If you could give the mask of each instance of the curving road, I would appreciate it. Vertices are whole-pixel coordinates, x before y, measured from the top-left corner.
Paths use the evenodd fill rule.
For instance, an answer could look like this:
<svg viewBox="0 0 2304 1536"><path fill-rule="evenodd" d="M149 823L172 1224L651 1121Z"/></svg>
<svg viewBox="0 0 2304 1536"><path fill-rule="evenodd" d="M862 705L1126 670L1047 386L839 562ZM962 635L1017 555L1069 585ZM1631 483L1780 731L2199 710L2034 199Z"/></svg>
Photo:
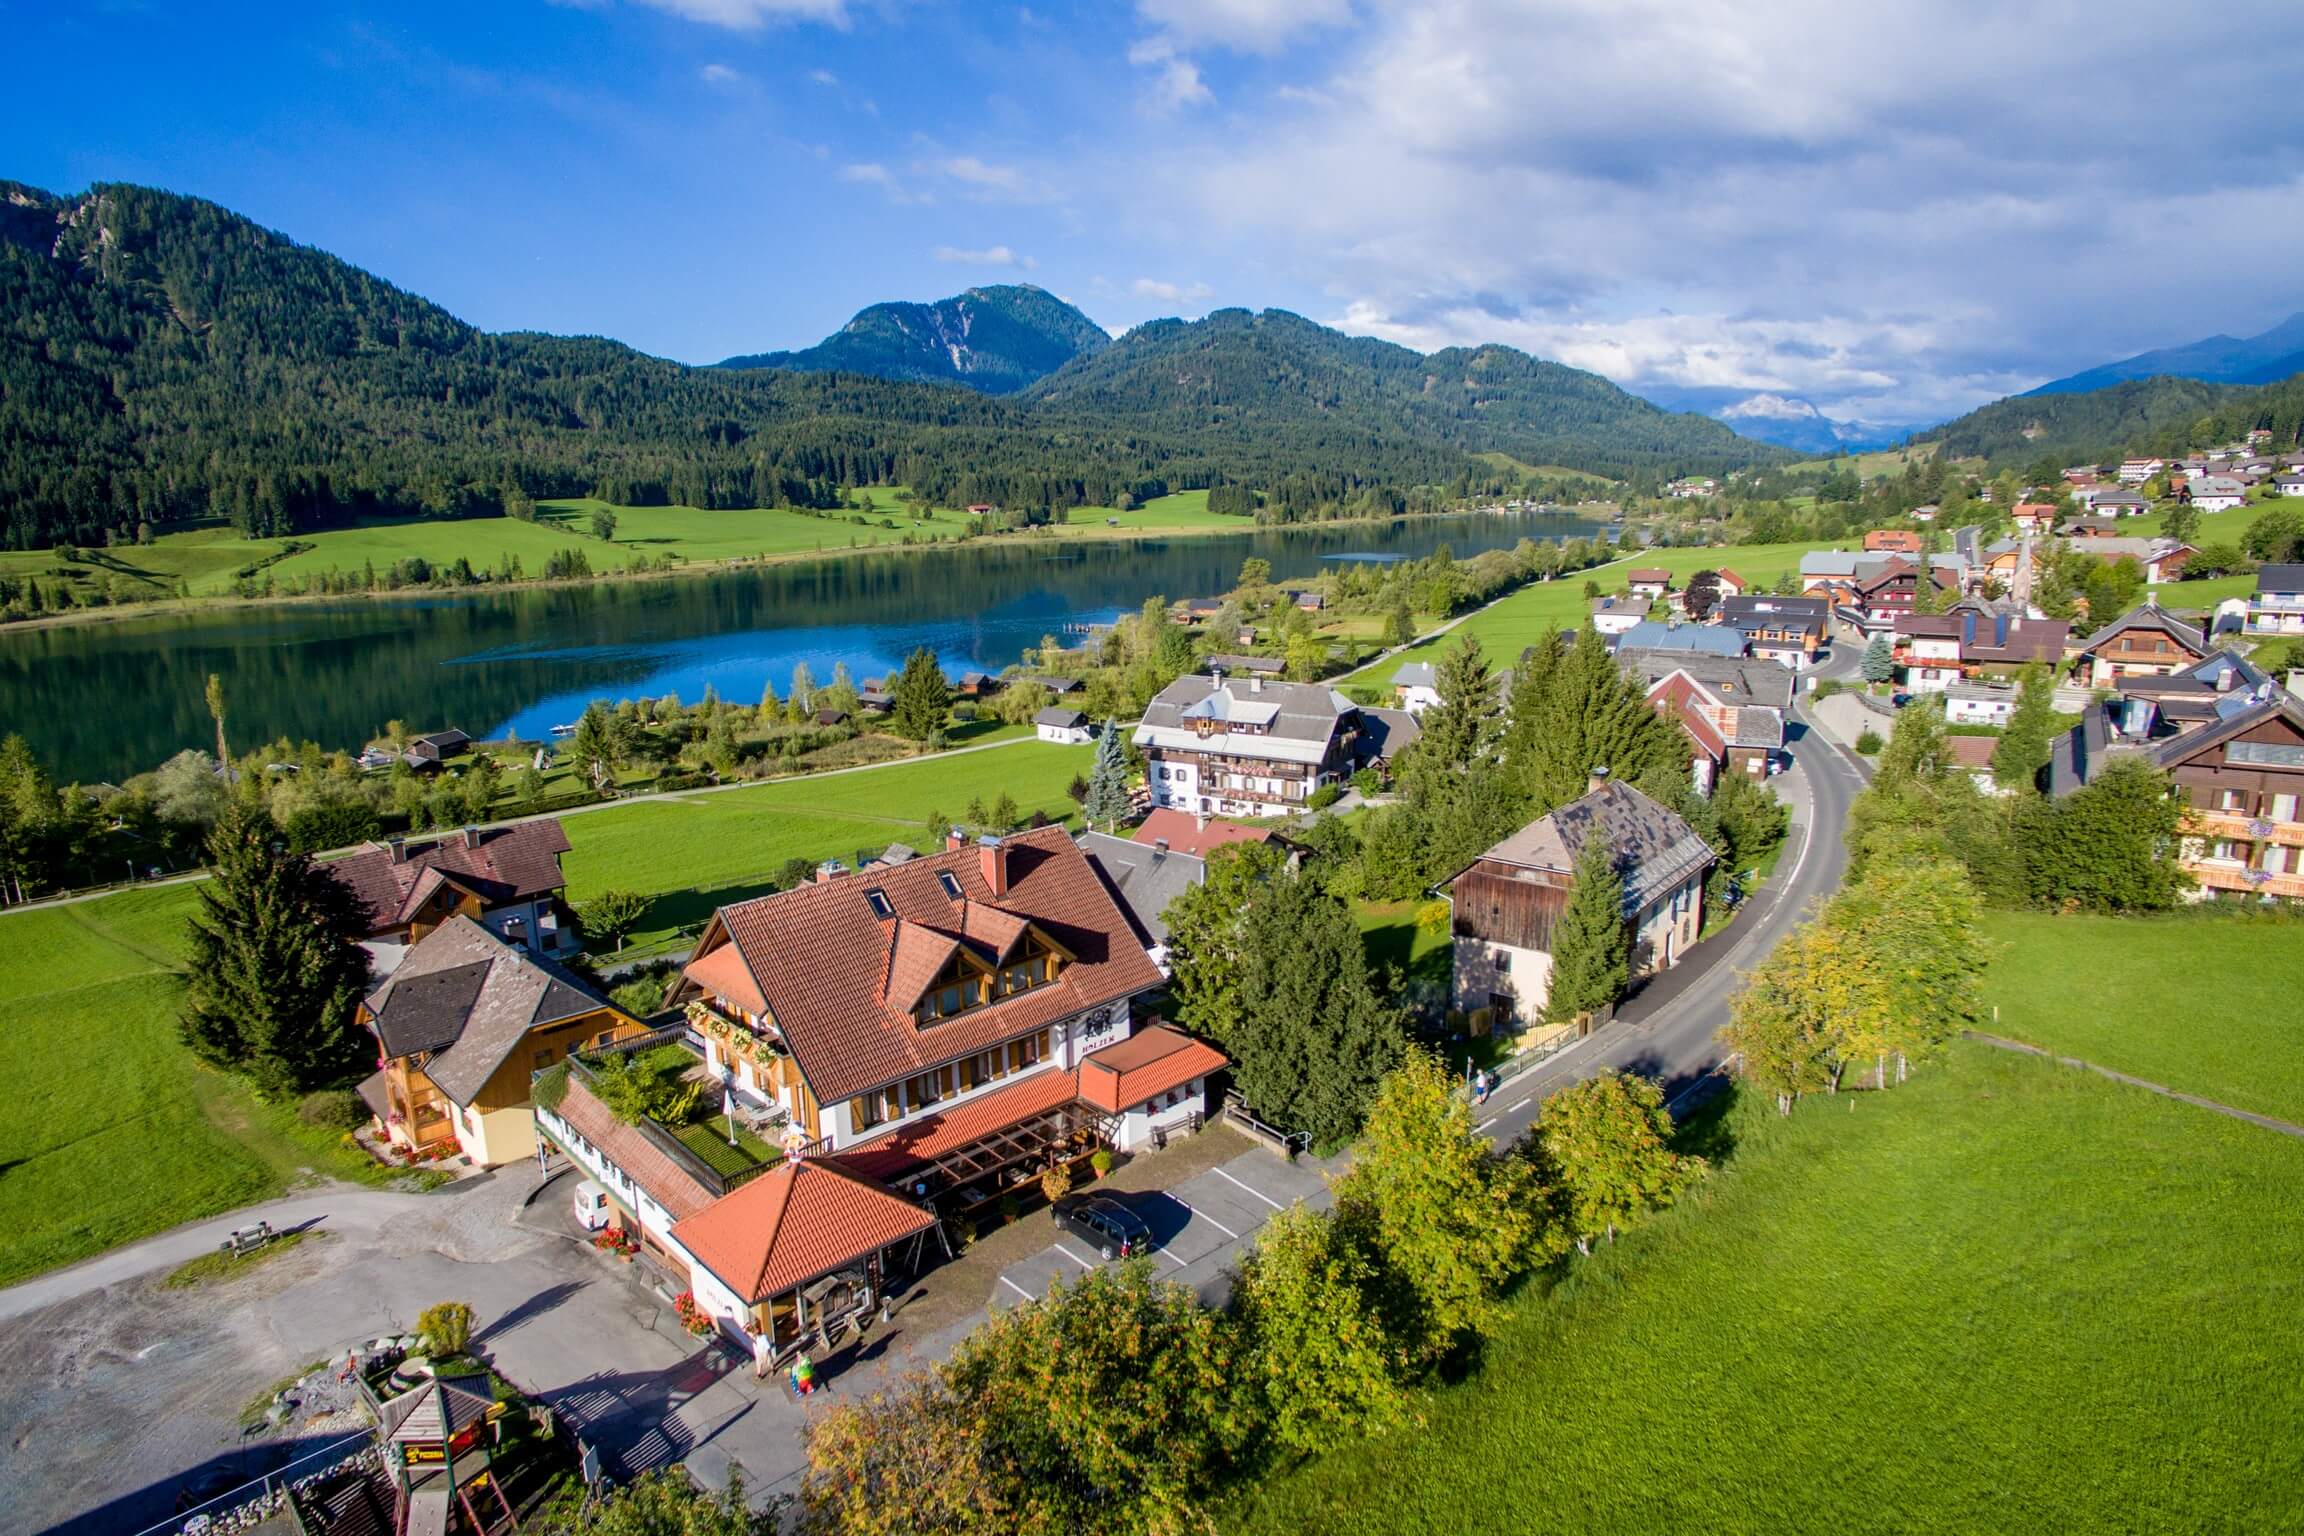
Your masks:
<svg viewBox="0 0 2304 1536"><path fill-rule="evenodd" d="M1533 1125L1541 1098L1555 1089L1609 1069L1631 1070L1659 1079L1675 1106L1694 1095L1719 1067L1725 1053L1716 1036L1728 1019L1728 1004L1741 979L1789 930L1808 917L1839 885L1846 866L1845 825L1851 801L1862 790L1867 772L1857 759L1809 722L1796 702L1787 729L1792 766L1774 784L1793 809L1790 840L1775 877L1736 921L1695 948L1680 965L1649 982L1620 1008L1615 1020L1535 1068L1500 1085L1481 1109L1481 1130L1505 1144ZM1841 675L1853 667L1854 657L1834 657L1818 670L1825 676Z"/></svg>

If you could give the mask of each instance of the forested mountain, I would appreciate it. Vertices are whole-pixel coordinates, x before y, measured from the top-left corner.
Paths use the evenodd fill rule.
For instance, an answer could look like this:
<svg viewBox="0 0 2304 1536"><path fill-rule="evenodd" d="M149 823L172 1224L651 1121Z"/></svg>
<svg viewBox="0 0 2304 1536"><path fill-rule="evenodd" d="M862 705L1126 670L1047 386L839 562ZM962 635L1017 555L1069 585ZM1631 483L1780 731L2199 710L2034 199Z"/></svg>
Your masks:
<svg viewBox="0 0 2304 1536"><path fill-rule="evenodd" d="M1447 349L1427 356L1379 339L1347 336L1285 311L1227 309L1193 322L1162 320L1139 327L1097 354L1076 360L1025 391L1026 399L1079 412L1131 419L1147 426L1215 431L1251 437L1276 425L1314 422L1335 436L1402 431L1466 452L1499 451L1530 464L1559 464L1620 477L1639 472L1719 471L1792 457L1701 416L1668 414L1600 377L1500 346Z"/></svg>
<svg viewBox="0 0 2304 1536"><path fill-rule="evenodd" d="M1940 441L1951 456L2026 461L2052 456L2068 463L2097 462L2172 432L2178 435L2241 391L2235 387L2169 377L2122 383L2086 393L2010 397L1917 435L1920 439Z"/></svg>
<svg viewBox="0 0 2304 1536"><path fill-rule="evenodd" d="M813 348L731 357L714 366L722 368L852 372L883 378L960 384L988 394L1006 394L1022 388L1079 356L1095 354L1109 344L1110 337L1080 310L1031 284L979 287L931 304L900 302L876 304L861 311L838 332Z"/></svg>
<svg viewBox="0 0 2304 1536"><path fill-rule="evenodd" d="M2165 376L2241 385L2272 383L2304 371L2304 311L2253 337L2235 338L2221 334L2180 346L2149 351L2044 384L2027 393L2031 396L2094 392L2122 382Z"/></svg>
<svg viewBox="0 0 2304 1536"><path fill-rule="evenodd" d="M980 500L1026 514L1227 483L1265 495L1264 515L1294 519L1419 505L1521 485L1519 474L1471 457L1483 448L1579 470L1716 471L1773 454L1699 418L1665 416L1596 378L1499 348L1434 356L1341 336L1289 316L1167 323L1108 351L1140 365L1172 337L1197 358L1205 389L1081 357L1019 398L842 373L685 368L601 338L485 333L361 270L200 200L119 184L67 198L0 182L0 543L16 548L118 542L212 515L266 538L363 516L447 516L521 509L538 497L592 494L622 504L830 505L843 485L906 483L944 506Z"/></svg>

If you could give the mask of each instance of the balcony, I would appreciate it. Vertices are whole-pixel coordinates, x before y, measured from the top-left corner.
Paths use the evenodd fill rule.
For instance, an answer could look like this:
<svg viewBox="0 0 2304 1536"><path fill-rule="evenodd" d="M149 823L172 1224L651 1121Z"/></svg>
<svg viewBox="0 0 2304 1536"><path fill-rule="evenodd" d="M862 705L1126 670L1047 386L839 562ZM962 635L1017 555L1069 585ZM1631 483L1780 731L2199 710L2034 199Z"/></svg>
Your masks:
<svg viewBox="0 0 2304 1536"><path fill-rule="evenodd" d="M2242 813L2191 808L2187 810L2184 830L2188 836L2218 837L2304 849L2304 821L2273 821Z"/></svg>
<svg viewBox="0 0 2304 1536"><path fill-rule="evenodd" d="M2248 869L2232 863L2187 859L2183 867L2206 889L2286 899L2304 899L2304 873L2271 874L2264 871Z"/></svg>
<svg viewBox="0 0 2304 1536"><path fill-rule="evenodd" d="M773 1135L776 1127L740 1113L732 1118L722 1113L724 1084L712 1074L682 1025L624 1039L599 1050L568 1057L565 1066L607 1109L708 1190L724 1195L784 1162L789 1144L773 1144L762 1134ZM791 1155L810 1156L828 1149L819 1139L791 1146Z"/></svg>

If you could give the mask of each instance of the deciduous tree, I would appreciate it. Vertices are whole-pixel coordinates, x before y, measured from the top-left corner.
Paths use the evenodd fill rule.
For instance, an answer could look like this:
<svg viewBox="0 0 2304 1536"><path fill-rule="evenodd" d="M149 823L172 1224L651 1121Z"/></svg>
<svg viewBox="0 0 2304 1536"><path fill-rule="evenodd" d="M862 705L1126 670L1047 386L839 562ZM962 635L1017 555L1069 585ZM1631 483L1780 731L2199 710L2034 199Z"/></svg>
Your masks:
<svg viewBox="0 0 2304 1536"><path fill-rule="evenodd" d="M1991 769L1995 784L2006 790L2037 791L2039 773L2050 762L2057 730L2052 684L2046 668L2036 661L2023 667L2018 701L1992 753Z"/></svg>
<svg viewBox="0 0 2304 1536"><path fill-rule="evenodd" d="M1545 1157L1558 1174L1567 1198L1570 1222L1579 1250L1588 1252L1591 1238L1614 1233L1648 1211L1669 1204L1702 1167L1701 1160L1674 1152L1669 1143L1673 1125L1658 1084L1646 1077L1608 1071L1550 1095L1544 1102L1535 1134Z"/></svg>
<svg viewBox="0 0 2304 1536"><path fill-rule="evenodd" d="M1261 1392L1265 1434L1287 1454L1309 1456L1404 1421L1407 1409L1400 1357L1373 1302L1378 1286L1378 1265L1348 1225L1298 1203L1267 1222L1240 1268L1233 1294L1235 1314L1242 1332L1242 1386Z"/></svg>
<svg viewBox="0 0 2304 1536"><path fill-rule="evenodd" d="M1495 1320L1497 1296L1512 1278L1556 1249L1551 1210L1533 1164L1522 1158L1497 1158L1475 1128L1469 1103L1445 1067L1428 1052L1411 1048L1379 1087L1353 1166L1336 1185L1339 1219L1366 1232L1382 1258L1389 1332L1409 1356L1422 1361L1441 1357L1465 1336L1486 1331Z"/></svg>

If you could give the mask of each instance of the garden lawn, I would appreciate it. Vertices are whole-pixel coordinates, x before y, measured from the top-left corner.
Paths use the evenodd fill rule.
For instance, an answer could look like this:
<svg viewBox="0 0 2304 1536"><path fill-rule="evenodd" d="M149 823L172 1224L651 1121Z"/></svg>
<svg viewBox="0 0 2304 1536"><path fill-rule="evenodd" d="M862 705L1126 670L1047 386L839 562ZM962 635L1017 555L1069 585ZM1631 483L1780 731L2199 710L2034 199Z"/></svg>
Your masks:
<svg viewBox="0 0 2304 1536"><path fill-rule="evenodd" d="M337 1144L337 1133L301 1126L289 1106L263 1104L237 1078L205 1068L180 1044L175 1028L183 991L175 968L196 888L188 885L136 891L62 907L0 915L0 1142L0 1228L12 1236L0 1253L0 1285L188 1221L274 1196L311 1174L380 1180L391 1175Z"/></svg>
<svg viewBox="0 0 2304 1536"><path fill-rule="evenodd" d="M2178 613L2204 611L2230 597L2250 598L2257 590L2258 576L2249 573L2149 585L2145 590L2166 609Z"/></svg>
<svg viewBox="0 0 2304 1536"><path fill-rule="evenodd" d="M2304 1252L2293 1192L2304 1185L2304 1142L2043 1061L1968 1043L1891 1094L1808 1099L1787 1122L1752 1095L1716 1127L1733 1148L1692 1200L1572 1268L1557 1289L1524 1295L1467 1379L1432 1394L1425 1425L1331 1455L1232 1502L1218 1522L1232 1531L1382 1536L1543 1531L1871 1532L2295 1530L2304 1457L2304 1348L2294 1327Z"/></svg>
<svg viewBox="0 0 2304 1536"><path fill-rule="evenodd" d="M1033 740L960 755L944 754L851 772L770 782L759 786L646 801L570 816L564 822L573 850L564 858L570 900L580 903L606 889L628 889L658 898L629 940L630 948L649 948L702 924L715 907L766 892L780 866L794 858L847 860L901 841L923 851L931 814L963 821L971 799L994 802L1005 792L1026 816L1038 810L1060 819L1076 812L1066 788L1092 765L1093 747L1046 744Z"/></svg>
<svg viewBox="0 0 2304 1536"><path fill-rule="evenodd" d="M1623 586L1625 570L1632 566L1668 568L1679 581L1700 570L1727 568L1751 583L1764 588L1788 571L1795 570L1802 554L1830 547L1819 543L1644 551L1625 557L1605 567L1528 584L1469 617L1449 631L1427 637L1402 654L1373 664L1341 680L1346 683L1387 683L1399 666L1411 661L1435 661L1464 634L1477 635L1493 667L1515 666L1522 651L1548 629L1575 630L1583 625L1589 605L1582 591L1587 580L1595 582L1607 593Z"/></svg>
<svg viewBox="0 0 2304 1536"><path fill-rule="evenodd" d="M1998 1009L1997 1033L2245 1109L2304 1124L2304 926L2208 914L2141 918L1994 913L1987 930L2004 948L1993 960L1987 997Z"/></svg>

